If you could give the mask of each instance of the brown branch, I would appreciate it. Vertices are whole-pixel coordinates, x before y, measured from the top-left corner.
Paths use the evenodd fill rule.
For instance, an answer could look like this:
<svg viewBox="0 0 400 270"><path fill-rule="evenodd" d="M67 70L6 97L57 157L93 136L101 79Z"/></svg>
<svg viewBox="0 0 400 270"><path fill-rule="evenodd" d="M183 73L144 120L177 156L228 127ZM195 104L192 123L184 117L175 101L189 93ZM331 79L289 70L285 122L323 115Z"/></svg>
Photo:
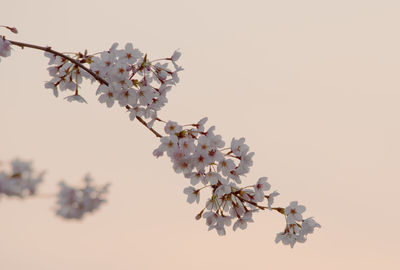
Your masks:
<svg viewBox="0 0 400 270"><path fill-rule="evenodd" d="M78 66L87 72L91 75L98 81L102 84L109 85L108 82L96 74L91 70L86 67L81 63L74 59L62 53L52 50L51 47L44 47L31 44L24 43L10 40L6 39L12 44L18 46L22 48L26 47L35 49L40 50L51 53L55 55L57 55L66 59Z"/></svg>
<svg viewBox="0 0 400 270"><path fill-rule="evenodd" d="M141 117L137 116L136 115L136 120L137 118L140 123L141 123L147 128L154 134L155 134L155 136L160 138L163 137L163 136L152 128L148 127L147 124Z"/></svg>

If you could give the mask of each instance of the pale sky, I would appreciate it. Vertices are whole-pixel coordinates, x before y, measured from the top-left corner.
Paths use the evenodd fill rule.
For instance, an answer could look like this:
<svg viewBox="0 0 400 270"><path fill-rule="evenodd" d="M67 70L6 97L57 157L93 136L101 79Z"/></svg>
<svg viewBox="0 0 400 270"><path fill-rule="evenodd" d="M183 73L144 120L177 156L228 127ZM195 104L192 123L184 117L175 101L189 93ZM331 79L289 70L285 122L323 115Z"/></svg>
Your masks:
<svg viewBox="0 0 400 270"><path fill-rule="evenodd" d="M107 204L80 222L67 222L54 215L55 198L31 198L24 200L1 197L0 270L129 269L311 269L398 269L399 213L400 111L400 35L400 2L395 0L277 1L177 1L49 1L32 1L7 1L1 4L1 24L18 27L18 36L0 29L0 33L11 39L44 46L48 45L59 51L83 51L96 52L108 49L113 42L130 42L153 59L170 56L178 47L183 54L179 62L185 69L180 75L181 81L168 95L169 102L159 114L164 119L176 120L182 124L196 122L206 115L227 143L233 138L245 137L251 151L255 151L254 166L244 182L252 185L259 177L268 176L272 189L281 192L275 204L284 207L296 200L307 207L306 216L313 216L322 226L303 244L297 244L293 249L274 242L276 234L284 229L284 221L281 215L271 212L254 214L255 222L243 231L228 230L226 236L220 238L215 231L208 232L204 220L196 221L194 217L204 205L187 204L183 190L189 183L182 175L175 174L167 157L155 159L152 154L159 141L137 122L131 122L123 110L99 104L95 95L96 85L85 84L82 93L90 104L74 104L53 96L43 83L50 78L47 72L47 60L40 51L15 48L10 58L3 58L0 64L0 159L4 164L16 157L33 160L35 168L48 171L40 194L55 194L60 179L76 185L88 171L99 184L112 182Z"/></svg>

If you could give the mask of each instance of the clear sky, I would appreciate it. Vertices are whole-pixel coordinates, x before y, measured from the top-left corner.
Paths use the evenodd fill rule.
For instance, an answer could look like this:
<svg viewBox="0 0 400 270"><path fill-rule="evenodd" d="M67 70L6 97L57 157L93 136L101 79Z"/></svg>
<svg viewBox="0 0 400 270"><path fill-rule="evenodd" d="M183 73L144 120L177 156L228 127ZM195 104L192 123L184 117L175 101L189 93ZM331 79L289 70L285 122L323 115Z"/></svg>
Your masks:
<svg viewBox="0 0 400 270"><path fill-rule="evenodd" d="M399 216L400 101L400 2L396 0L276 1L180 1L176 0L160 1L37 1L6 1L0 5L1 16L0 23L17 27L20 32L17 36L0 29L10 39L41 45L49 45L60 51L103 51L114 42L130 42L154 59L169 56L179 47L182 53L180 63L185 69L181 74L181 82L168 94L169 102L160 113L160 117L184 123L196 122L205 115L227 142L233 137L244 137L255 155L253 168L244 183L253 184L260 176L268 176L273 189L281 193L276 205L285 206L295 199L307 207L306 216L313 216L322 225L305 244L297 244L294 249L274 243L275 235L285 227L281 215L269 212L255 214L253 223L244 231L228 231L225 238L207 230L207 225L193 218L203 206L187 204L183 189L188 185L186 179L174 173L168 158L155 159L151 154L159 141L137 122L131 122L126 114L118 108L109 109L96 101L96 85L85 84L82 93L90 104L72 104L53 96L43 85L48 79L46 59L40 51L15 48L12 57L1 60L0 68L0 161L7 162L15 157L33 160L36 168L47 170L46 181L40 190L43 195L57 192L57 182L63 179L76 185L87 171L100 183L112 182L108 203L96 213L79 222L66 222L54 215L55 200L51 198L35 198L24 200L4 198L0 199L0 270L129 269L328 269L398 269Z"/></svg>

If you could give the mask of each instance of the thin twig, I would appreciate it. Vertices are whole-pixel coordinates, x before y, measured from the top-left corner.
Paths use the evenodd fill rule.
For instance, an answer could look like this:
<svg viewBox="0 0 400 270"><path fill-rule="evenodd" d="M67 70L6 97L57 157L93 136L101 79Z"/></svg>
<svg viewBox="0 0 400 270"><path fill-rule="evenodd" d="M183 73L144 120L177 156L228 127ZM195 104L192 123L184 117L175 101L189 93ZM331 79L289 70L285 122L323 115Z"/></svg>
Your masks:
<svg viewBox="0 0 400 270"><path fill-rule="evenodd" d="M141 117L137 116L136 115L136 120L137 118L140 123L141 123L147 128L154 134L155 134L155 136L160 138L163 137L163 136L152 128L148 127L147 124Z"/></svg>

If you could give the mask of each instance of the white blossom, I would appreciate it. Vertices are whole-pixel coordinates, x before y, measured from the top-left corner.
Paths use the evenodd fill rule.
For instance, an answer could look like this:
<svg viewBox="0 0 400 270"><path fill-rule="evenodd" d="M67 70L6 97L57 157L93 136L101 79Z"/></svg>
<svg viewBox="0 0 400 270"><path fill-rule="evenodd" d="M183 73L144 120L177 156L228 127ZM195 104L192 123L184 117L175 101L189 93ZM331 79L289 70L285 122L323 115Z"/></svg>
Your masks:
<svg viewBox="0 0 400 270"><path fill-rule="evenodd" d="M234 137L231 142L231 150L235 155L240 157L245 154L246 154L249 149L249 148L245 143L244 145L245 138L241 138L238 140L237 141Z"/></svg>
<svg viewBox="0 0 400 270"><path fill-rule="evenodd" d="M141 53L138 49L134 48L133 47L132 43L127 43L125 46L125 50L122 50L118 52L119 58L120 59L123 61L125 61L129 64L133 64L143 57L143 53Z"/></svg>
<svg viewBox="0 0 400 270"><path fill-rule="evenodd" d="M295 221L302 221L302 214L306 209L304 206L300 205L299 206L297 201L292 201L289 206L285 208L285 213L287 216L287 220L288 224L293 224L297 222Z"/></svg>
<svg viewBox="0 0 400 270"><path fill-rule="evenodd" d="M182 127L175 122L173 121L168 121L165 126L164 131L168 134L174 134L179 133L182 129Z"/></svg>
<svg viewBox="0 0 400 270"><path fill-rule="evenodd" d="M234 171L235 165L235 163L230 159L226 159L224 158L220 161L219 162L217 167L218 171L221 171L224 176L228 176L233 169Z"/></svg>
<svg viewBox="0 0 400 270"><path fill-rule="evenodd" d="M137 97L137 93L134 89L130 88L127 89L123 88L119 94L119 96L118 98L120 106L124 107L127 105L129 105L133 107L136 107L138 98Z"/></svg>
<svg viewBox="0 0 400 270"><path fill-rule="evenodd" d="M247 228L247 223L250 222L254 222L252 218L252 212L250 211L248 211L234 223L233 228L234 232L237 228L239 228L243 230Z"/></svg>
<svg viewBox="0 0 400 270"><path fill-rule="evenodd" d="M217 221L218 216L215 212L209 211L210 212L205 212L203 215L203 216L206 220L206 224L209 226L210 226L214 225Z"/></svg>
<svg viewBox="0 0 400 270"><path fill-rule="evenodd" d="M112 83L108 86L107 86L103 84L99 86L98 91L100 94L100 95L98 99L100 103L106 103L107 105L107 107L111 107L114 105L114 101L115 101L119 94L120 88L117 83Z"/></svg>
<svg viewBox="0 0 400 270"><path fill-rule="evenodd" d="M271 186L270 184L265 181L267 181L267 177L261 177L263 178L259 178L259 179L254 187L255 193L254 197L256 202L262 202L264 199L265 196L263 192L269 190Z"/></svg>
<svg viewBox="0 0 400 270"><path fill-rule="evenodd" d="M205 179L204 179L205 177L204 170L201 170L197 172L193 172L186 174L185 175L186 178L190 178L190 184L194 186L195 185L196 185L200 182L204 183Z"/></svg>
<svg viewBox="0 0 400 270"><path fill-rule="evenodd" d="M192 203L195 201L197 202L195 203L199 203L200 198L200 194L199 190L194 189L193 187L189 186L184 189L184 193L188 195L187 202Z"/></svg>
<svg viewBox="0 0 400 270"><path fill-rule="evenodd" d="M300 232L303 235L305 235L313 233L315 228L321 228L321 225L316 222L312 217L303 220L301 227L302 225L302 228Z"/></svg>

